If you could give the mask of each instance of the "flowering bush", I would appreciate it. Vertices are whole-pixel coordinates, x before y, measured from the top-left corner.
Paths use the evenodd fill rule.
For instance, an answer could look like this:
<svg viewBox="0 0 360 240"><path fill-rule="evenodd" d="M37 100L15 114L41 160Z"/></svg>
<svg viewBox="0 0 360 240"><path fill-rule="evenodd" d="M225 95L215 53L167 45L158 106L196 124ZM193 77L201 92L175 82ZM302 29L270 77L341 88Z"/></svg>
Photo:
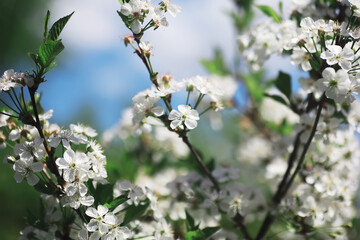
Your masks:
<svg viewBox="0 0 360 240"><path fill-rule="evenodd" d="M211 76L196 76L176 81L173 75L158 73L150 61L154 55L152 44L146 40L146 32L168 26L167 13L174 17L182 11L181 7L168 0L156 2L141 0L120 0L118 15L130 33L123 40L139 59L148 73L151 86L135 95L132 108L125 110L119 124L108 130L99 139L94 128L81 124L70 124L69 129L50 122L53 110L43 110L37 88L46 82L46 73L56 66L55 58L65 49L59 36L73 14L63 17L49 27L50 11L44 19L44 40L36 53L29 54L36 67L31 71L19 73L12 69L5 71L0 80L1 103L0 128L0 149L9 148L12 153L3 160L13 166L15 182L25 181L41 194L41 210L38 216L27 217L29 226L22 230L19 239L156 239L160 240L181 239L191 240L212 239L356 239L360 236L354 226L358 221L356 207L354 201L358 187L360 150L355 132L359 132L360 112L356 96L360 90L360 11L360 2L353 0L310 0L294 1L294 9L287 19L280 3L279 12L266 5L256 5L269 19L248 29L252 17L253 1L235 1L236 9L230 14L238 32L239 55L248 63L236 69L230 68L218 50L212 60L201 60ZM234 138L229 145L234 159L218 161L214 158L209 159L195 147L189 134L201 124L203 118L208 118L213 128L229 127ZM300 87L292 87L292 76L281 71L275 79L266 80L262 70L266 61L274 55L281 55L307 73L308 77L298 79ZM247 104L241 107L235 96L239 85L247 89ZM220 112L226 108L240 110L240 115L229 111L236 124ZM106 156L117 155L118 164L108 163ZM172 97L176 95L183 99L179 104ZM106 155L101 144L109 151Z"/></svg>

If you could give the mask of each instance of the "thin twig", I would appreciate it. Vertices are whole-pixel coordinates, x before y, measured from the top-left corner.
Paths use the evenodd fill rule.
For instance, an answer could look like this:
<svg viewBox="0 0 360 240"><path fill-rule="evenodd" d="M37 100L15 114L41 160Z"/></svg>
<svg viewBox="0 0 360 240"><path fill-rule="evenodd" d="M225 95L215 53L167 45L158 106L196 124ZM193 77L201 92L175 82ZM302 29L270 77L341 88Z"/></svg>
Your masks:
<svg viewBox="0 0 360 240"><path fill-rule="evenodd" d="M185 134L182 138L183 142L187 145L190 150L192 154L195 158L197 162L203 170L218 192L220 191L220 187L218 183L209 170L203 162L198 154L192 145L189 141L188 137Z"/></svg>

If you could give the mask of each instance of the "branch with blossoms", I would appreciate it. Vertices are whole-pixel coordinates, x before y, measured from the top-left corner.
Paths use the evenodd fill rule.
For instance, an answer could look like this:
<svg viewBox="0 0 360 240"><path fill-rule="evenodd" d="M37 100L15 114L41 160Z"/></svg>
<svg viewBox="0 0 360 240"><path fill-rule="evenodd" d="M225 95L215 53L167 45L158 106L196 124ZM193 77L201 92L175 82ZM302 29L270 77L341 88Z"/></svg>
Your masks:
<svg viewBox="0 0 360 240"><path fill-rule="evenodd" d="M0 132L0 147L11 149L11 154L4 160L13 167L15 181L19 183L25 179L29 185L42 194L39 215L27 217L29 226L21 232L21 239L179 239L191 240L198 239L349 239L359 238L350 224L357 222L354 200L358 186L360 150L355 132L359 132L360 114L356 96L359 92L360 6L356 1L314 0L296 2L288 20L280 3L278 11L264 5L255 6L270 19L246 30L252 16L252 1L234 1L237 8L230 14L240 35L238 39L240 55L249 66L228 67L219 49L213 59L201 61L211 76L196 76L177 81L171 74L159 74L152 65L153 45L144 40L147 31L168 26L167 13L175 17L182 9L169 0L160 1L155 5L151 1L137 0L121 0L118 14L131 34L124 38L125 45L131 47L144 65L152 85L132 98L133 107L126 110L120 124L103 134L103 143L108 147L115 138L123 140L113 153L118 161L107 162L104 151L96 138L97 132L90 127L77 123L65 128L50 122L52 110L45 112L41 104L41 96L37 93L40 85L46 85L46 75L56 64L55 59L65 48L59 36L73 13L58 20L49 28L50 11L46 14L44 22L44 39L37 52L30 55L36 67L30 72L18 73L11 69L4 72L0 82L1 99ZM210 126L217 131L223 126L229 128L234 137L231 141L222 140L220 149L224 158L236 158L236 161L208 159L197 149L196 136L200 119L210 119ZM283 55L308 76L298 79L300 87L293 87L294 75L280 71L276 78L267 81L262 69L267 60L274 55ZM250 104L242 107L235 97L238 85L236 78L246 90ZM231 115L235 124L220 115L222 109L236 107L240 113ZM181 104L174 105L174 97L177 93L184 100Z"/></svg>

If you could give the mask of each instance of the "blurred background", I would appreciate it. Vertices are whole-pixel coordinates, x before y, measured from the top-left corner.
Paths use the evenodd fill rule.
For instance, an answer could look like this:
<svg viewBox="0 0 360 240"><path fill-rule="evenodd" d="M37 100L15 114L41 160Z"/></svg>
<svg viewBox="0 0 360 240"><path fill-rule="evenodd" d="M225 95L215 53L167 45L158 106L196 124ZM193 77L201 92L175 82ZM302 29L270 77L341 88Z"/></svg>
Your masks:
<svg viewBox="0 0 360 240"><path fill-rule="evenodd" d="M43 20L47 10L51 10L50 24L73 11L76 11L61 35L65 49L57 59L57 67L46 74L47 82L43 84L40 90L43 94L42 103L45 110L54 109L54 114L52 121L66 127L70 123L82 122L91 125L100 133L117 123L124 108L131 106L131 98L138 92L151 86L146 70L137 57L133 54L131 49L124 46L122 39L128 32L115 10L121 9L117 0L64 0L60 1L38 0L0 0L0 73L8 69L13 69L18 72L31 71L33 65L27 53L36 51L42 40ZM206 75L208 71L200 64L200 59L207 59L213 56L215 48L221 48L225 60L231 63L238 53L236 43L237 32L230 15L235 3L231 0L196 0L173 0L184 9L175 19L168 15L169 27L147 32L143 40L151 41L154 46L152 62L155 70L160 73L170 73L178 80L196 75ZM3 164L0 170L1 213L0 220L0 239L16 239L19 235L19 231L25 227L24 214L30 209L36 209L38 202L38 194L24 182L20 184L15 183L10 165ZM279 58L274 61L269 61L266 74L270 77L276 75L280 66L286 64L288 71L296 75L301 73L285 60ZM240 88L237 93L239 101L245 101ZM269 4L269 1L257 1L258 4ZM1 150L1 160L7 154ZM284 10L288 3L284 0Z"/></svg>

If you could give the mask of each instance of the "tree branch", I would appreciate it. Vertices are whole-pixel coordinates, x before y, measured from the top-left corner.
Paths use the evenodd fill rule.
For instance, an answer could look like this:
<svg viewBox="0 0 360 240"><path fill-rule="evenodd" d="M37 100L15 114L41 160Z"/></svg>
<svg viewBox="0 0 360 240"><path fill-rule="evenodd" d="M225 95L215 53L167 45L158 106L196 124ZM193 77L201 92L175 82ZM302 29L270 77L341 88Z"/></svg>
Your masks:
<svg viewBox="0 0 360 240"><path fill-rule="evenodd" d="M316 131L317 126L319 122L324 102L326 98L324 93L318 105L319 106L317 112L315 120L309 137L304 147L296 168L287 183L285 181L282 181L275 196L274 195L273 201L274 207L277 207L280 203L282 199L286 195L294 180L296 176L301 169L307 152L310 146ZM261 240L266 234L275 219L275 214L269 210L261 227L255 239L257 240ZM291 160L293 154L290 154L289 161ZM294 146L294 150L298 147ZM290 169L288 174L287 170L288 176L290 173ZM284 180L285 175L283 179Z"/></svg>

